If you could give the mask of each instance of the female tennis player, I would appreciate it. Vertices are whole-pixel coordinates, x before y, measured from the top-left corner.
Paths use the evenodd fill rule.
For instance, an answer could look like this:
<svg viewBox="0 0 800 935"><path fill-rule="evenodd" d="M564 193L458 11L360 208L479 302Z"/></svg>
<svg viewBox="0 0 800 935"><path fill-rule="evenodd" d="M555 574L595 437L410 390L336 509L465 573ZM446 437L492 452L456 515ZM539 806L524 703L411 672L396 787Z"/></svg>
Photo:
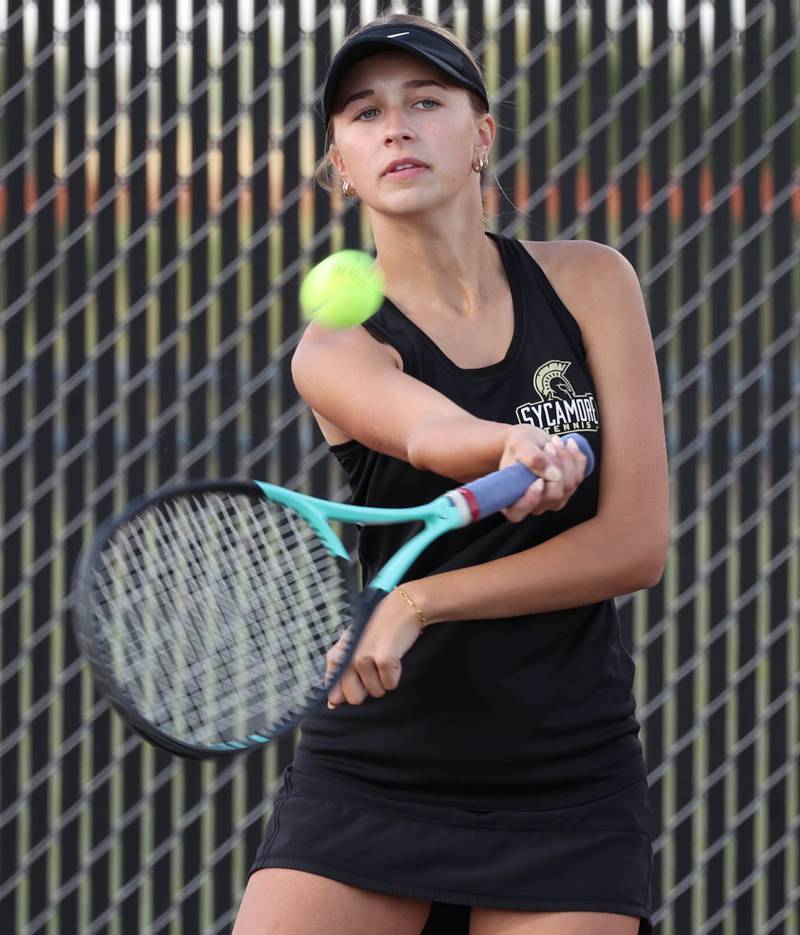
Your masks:
<svg viewBox="0 0 800 935"><path fill-rule="evenodd" d="M525 242L485 231L480 180L496 132L479 66L454 35L418 16L396 15L376 20L348 37L330 65L324 88L323 115L330 145L325 170L367 208L388 298L365 326L332 333L312 323L292 360L294 381L347 475L354 503L398 508L425 502L462 482L519 460L544 477L503 514L446 535L424 553L401 585L379 605L345 674L329 691L329 705L306 720L293 763L287 768L240 907L234 935L418 935L421 931L492 935L629 935L650 930L651 832L645 768L632 695L633 661L622 645L613 597L654 585L662 575L668 539L667 469L658 373L639 282L630 263L615 250L593 241ZM363 527L359 548L366 581L411 533L403 527ZM590 440L598 467L584 482L584 456L558 439L575 430Z"/></svg>

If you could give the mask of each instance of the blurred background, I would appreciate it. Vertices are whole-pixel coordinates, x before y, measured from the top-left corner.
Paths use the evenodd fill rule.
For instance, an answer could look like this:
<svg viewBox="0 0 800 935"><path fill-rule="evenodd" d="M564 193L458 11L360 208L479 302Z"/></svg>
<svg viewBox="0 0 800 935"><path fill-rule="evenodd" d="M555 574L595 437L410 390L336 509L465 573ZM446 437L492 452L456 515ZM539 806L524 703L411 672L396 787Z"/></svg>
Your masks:
<svg viewBox="0 0 800 935"><path fill-rule="evenodd" d="M312 176L324 144L316 101L327 63L348 30L384 11L417 12L456 30L483 62L499 131L484 185L489 228L528 240L593 239L627 255L640 276L660 367L671 469L672 549L664 578L656 588L618 599L625 643L637 661L636 694L657 821L654 897L657 933L799 933L800 899L800 551L800 354L800 0L470 0L384 3L335 0L0 0L0 486L2 509L0 664L0 931L4 933L228 932L267 817L271 792L296 737L224 765L180 762L141 743L96 693L69 629L70 579L77 556L99 522L137 495L179 478L253 476L333 499L347 496L342 477L291 382L288 364L298 337L297 281L313 263L342 246L371 249L370 229L359 205L315 189Z"/></svg>

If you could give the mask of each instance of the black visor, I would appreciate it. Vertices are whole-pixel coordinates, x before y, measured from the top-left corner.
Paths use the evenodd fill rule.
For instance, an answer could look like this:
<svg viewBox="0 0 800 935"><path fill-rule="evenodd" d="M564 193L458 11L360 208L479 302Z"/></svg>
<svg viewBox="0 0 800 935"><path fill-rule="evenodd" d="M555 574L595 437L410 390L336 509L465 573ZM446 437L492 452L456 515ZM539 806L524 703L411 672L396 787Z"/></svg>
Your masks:
<svg viewBox="0 0 800 935"><path fill-rule="evenodd" d="M344 43L333 58L326 76L322 100L322 117L326 129L331 116L334 97L338 86L345 73L359 61L376 52L388 49L400 49L417 55L440 69L455 83L477 94L488 111L489 107L488 96L480 74L468 57L455 45L436 32L419 26L400 24L374 26L368 29Z"/></svg>

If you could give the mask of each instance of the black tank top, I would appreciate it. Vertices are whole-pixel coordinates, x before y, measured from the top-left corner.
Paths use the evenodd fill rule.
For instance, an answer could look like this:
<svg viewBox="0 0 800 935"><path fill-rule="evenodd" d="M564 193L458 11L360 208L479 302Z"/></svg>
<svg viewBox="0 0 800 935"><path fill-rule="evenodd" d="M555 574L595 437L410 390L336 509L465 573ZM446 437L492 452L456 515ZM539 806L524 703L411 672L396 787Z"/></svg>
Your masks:
<svg viewBox="0 0 800 935"><path fill-rule="evenodd" d="M536 808L583 801L620 789L645 775L632 692L634 663L622 644L614 600L601 603L505 619L442 622L429 627L404 657L400 686L382 697L315 713L304 722L294 762L297 769L376 790L391 797L468 808ZM542 270L519 241L488 233L499 249L513 296L514 334L504 359L494 364L469 370L455 365L425 333L388 300L364 326L374 338L397 349L407 374L433 387L479 418L508 423L525 422L559 435L578 430L591 442L599 465L601 432L596 396L578 324L556 294ZM477 564L530 548L596 515L599 485L599 467L563 508L513 524L498 515L444 536L427 549L407 574L406 580ZM354 440L330 447L348 477L354 504L403 508L427 502L458 484L449 479L372 450ZM419 526L361 527L359 553L365 583Z"/></svg>

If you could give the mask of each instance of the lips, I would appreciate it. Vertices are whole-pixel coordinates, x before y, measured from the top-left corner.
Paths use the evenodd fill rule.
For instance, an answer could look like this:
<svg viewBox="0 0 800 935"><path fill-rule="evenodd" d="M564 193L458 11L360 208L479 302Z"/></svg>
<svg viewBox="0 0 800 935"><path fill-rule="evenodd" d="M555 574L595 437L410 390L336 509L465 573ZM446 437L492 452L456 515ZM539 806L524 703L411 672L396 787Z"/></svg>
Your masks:
<svg viewBox="0 0 800 935"><path fill-rule="evenodd" d="M382 174L386 175L404 170L399 168L404 166L404 169L419 168L427 168L428 166L420 161L412 158L407 158L405 159L398 159L389 164Z"/></svg>

